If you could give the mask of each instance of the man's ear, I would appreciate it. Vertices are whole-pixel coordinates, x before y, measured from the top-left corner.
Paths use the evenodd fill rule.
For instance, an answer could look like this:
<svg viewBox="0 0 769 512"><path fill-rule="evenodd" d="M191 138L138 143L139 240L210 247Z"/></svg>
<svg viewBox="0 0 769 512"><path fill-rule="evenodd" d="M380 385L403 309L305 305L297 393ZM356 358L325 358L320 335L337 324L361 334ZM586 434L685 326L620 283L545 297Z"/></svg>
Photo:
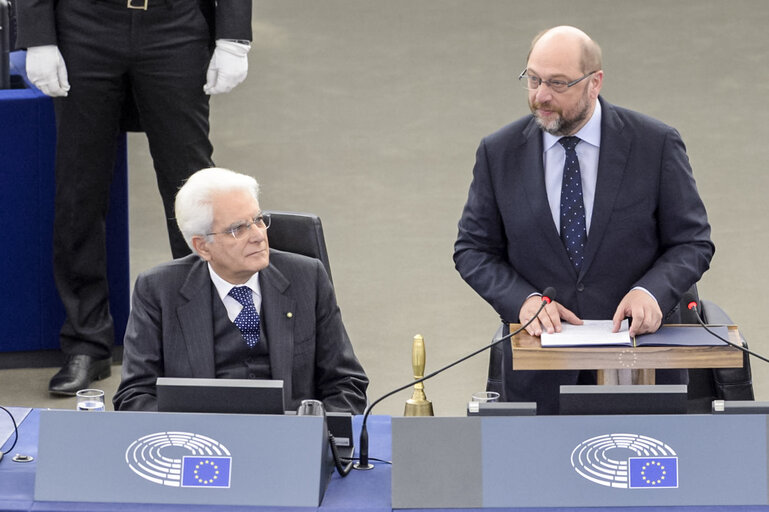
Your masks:
<svg viewBox="0 0 769 512"><path fill-rule="evenodd" d="M210 251L208 246L208 242L205 236L196 235L191 238L193 247L200 257L206 261L210 261L211 257Z"/></svg>
<svg viewBox="0 0 769 512"><path fill-rule="evenodd" d="M594 74L590 79L591 83L593 87L591 91L591 97L596 100L599 95L602 88L603 78L604 75L603 70L600 70Z"/></svg>

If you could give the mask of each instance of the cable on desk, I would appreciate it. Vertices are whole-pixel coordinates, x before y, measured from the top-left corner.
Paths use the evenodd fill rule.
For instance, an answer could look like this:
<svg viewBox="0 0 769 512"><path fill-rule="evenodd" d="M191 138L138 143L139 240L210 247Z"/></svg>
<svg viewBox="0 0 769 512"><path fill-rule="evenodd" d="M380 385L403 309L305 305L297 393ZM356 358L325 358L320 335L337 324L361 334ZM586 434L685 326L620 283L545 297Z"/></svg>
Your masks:
<svg viewBox="0 0 769 512"><path fill-rule="evenodd" d="M11 419L12 423L14 427L14 435L15 435L13 443L6 452L0 452L0 461L2 460L3 456L13 450L18 440L18 427L13 416L9 410L2 406L0 406L0 409L4 410L8 415Z"/></svg>

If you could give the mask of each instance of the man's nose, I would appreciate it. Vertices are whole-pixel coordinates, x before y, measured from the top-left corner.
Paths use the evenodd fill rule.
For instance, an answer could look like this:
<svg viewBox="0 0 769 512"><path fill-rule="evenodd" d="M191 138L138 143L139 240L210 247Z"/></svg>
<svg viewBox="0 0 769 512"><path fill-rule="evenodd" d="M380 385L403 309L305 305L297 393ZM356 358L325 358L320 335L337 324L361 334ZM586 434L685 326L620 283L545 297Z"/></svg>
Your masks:
<svg viewBox="0 0 769 512"><path fill-rule="evenodd" d="M252 223L249 227L248 236L249 241L256 242L260 242L266 238L266 228L259 227L256 223Z"/></svg>
<svg viewBox="0 0 769 512"><path fill-rule="evenodd" d="M534 100L538 103L546 103L552 99L552 90L546 84L542 83L538 88L534 90Z"/></svg>

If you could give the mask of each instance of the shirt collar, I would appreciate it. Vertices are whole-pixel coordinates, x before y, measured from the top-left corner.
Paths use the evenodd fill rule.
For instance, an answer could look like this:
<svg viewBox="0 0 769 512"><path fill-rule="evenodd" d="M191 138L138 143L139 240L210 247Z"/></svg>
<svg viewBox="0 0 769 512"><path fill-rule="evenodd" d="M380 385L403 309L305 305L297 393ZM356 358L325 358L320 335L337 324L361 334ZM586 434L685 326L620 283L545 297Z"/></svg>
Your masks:
<svg viewBox="0 0 769 512"><path fill-rule="evenodd" d="M219 296L223 301L225 297L227 297L231 289L237 286L247 286L260 297L260 288L258 280L259 271L251 276L247 282L241 285L233 285L224 279L215 272L210 263L207 264L211 279L216 289Z"/></svg>
<svg viewBox="0 0 769 512"><path fill-rule="evenodd" d="M574 135L578 137L582 140L600 149L602 111L600 100L596 100L593 114L586 124ZM546 152L562 138L562 136L557 136L543 131L544 139L543 137L544 151Z"/></svg>

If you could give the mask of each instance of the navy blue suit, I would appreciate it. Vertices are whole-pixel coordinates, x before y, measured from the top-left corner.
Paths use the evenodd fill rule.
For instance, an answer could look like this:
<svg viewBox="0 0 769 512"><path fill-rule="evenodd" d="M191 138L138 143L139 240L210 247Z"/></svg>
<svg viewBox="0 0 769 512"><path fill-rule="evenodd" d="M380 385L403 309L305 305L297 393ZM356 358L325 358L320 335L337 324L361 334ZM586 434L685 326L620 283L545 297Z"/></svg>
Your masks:
<svg viewBox="0 0 769 512"><path fill-rule="evenodd" d="M457 270L469 285L495 308L504 322L517 322L519 310L527 297L551 285L557 291L556 300L584 319L611 319L622 297L637 285L650 291L657 299L667 323L675 321L679 297L706 272L714 251L705 208L698 194L684 145L676 130L650 117L612 105L600 98L602 106L601 143L594 205L583 265L578 273L572 266L551 215L544 180L542 133L531 114L484 138L479 147L468 197L459 225L454 257ZM559 384L576 384L577 372L512 372L506 382L509 400L538 400L541 412L553 411Z"/></svg>

